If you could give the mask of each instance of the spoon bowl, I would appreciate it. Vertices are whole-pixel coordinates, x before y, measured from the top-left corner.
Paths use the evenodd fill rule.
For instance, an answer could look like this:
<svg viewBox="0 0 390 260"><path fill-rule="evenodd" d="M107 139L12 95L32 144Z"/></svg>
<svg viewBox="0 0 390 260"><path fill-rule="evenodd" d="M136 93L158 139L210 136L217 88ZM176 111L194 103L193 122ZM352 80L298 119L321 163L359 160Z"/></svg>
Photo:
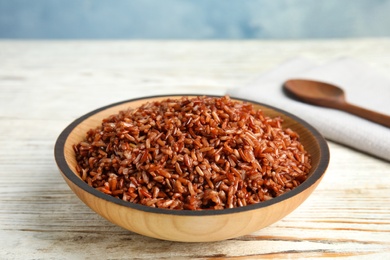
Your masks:
<svg viewBox="0 0 390 260"><path fill-rule="evenodd" d="M328 83L317 81L301 79L292 79L287 81L283 84L283 88L287 95L295 99L314 105L336 109L344 111L355 115L390 128L390 116L382 114L348 103L345 98L345 94L343 90L337 86Z"/></svg>

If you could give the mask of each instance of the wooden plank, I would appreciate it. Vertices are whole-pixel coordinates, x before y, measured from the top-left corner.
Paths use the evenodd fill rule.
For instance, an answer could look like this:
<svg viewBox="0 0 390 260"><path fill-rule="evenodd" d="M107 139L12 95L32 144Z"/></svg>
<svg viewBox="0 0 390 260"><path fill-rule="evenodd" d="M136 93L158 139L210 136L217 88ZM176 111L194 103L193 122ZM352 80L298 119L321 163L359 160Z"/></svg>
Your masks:
<svg viewBox="0 0 390 260"><path fill-rule="evenodd" d="M262 230L234 239L219 242L194 244L162 241L135 234L113 225L91 211L72 193L58 172L54 161L53 150L55 140L64 127L76 118L100 106L136 97L156 94L187 93L224 94L226 89L243 84L264 70L277 66L281 62L294 56L303 56L318 62L322 62L346 55L365 61L378 70L388 73L390 69L390 39L384 39L309 41L206 41L202 42L190 41L179 42L171 41L109 41L105 42L93 41L0 41L0 248L0 259L53 258L57 259L112 258L153 258L158 259L185 258L230 258L234 259L279 258L359 257L373 259L390 258L390 163L330 142L331 160L328 172L314 193L295 211L282 220Z"/></svg>

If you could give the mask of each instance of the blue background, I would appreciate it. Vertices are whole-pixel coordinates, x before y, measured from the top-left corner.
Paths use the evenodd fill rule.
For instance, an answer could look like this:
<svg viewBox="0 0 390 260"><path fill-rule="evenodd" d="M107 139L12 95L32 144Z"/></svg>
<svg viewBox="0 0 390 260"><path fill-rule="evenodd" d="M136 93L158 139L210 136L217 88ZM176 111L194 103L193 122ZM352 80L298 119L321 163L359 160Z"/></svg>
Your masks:
<svg viewBox="0 0 390 260"><path fill-rule="evenodd" d="M328 0L324 1L308 0L163 0L68 0L64 1L56 0L0 0L0 38L45 39L290 39L313 38L374 37L390 36L390 0Z"/></svg>

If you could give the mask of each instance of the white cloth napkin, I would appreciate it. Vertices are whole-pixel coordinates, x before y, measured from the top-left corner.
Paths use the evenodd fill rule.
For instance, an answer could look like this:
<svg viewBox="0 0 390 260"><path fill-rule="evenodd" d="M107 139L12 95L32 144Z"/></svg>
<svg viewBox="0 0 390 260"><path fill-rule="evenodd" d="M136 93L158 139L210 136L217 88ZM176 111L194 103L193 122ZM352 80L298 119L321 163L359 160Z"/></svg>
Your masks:
<svg viewBox="0 0 390 260"><path fill-rule="evenodd" d="M315 127L325 138L337 142L383 159L390 161L390 129L380 125L339 110L315 106L296 101L283 94L282 85L286 80L293 78L300 78L318 80L334 84L344 89L346 93L346 99L350 103L385 114L390 114L390 78L378 73L371 67L361 62L348 58L341 58L325 64L319 65L305 59L298 58L287 61L276 68L261 75L251 83L245 86L230 89L227 94L233 97L248 99L277 107L296 115Z"/></svg>

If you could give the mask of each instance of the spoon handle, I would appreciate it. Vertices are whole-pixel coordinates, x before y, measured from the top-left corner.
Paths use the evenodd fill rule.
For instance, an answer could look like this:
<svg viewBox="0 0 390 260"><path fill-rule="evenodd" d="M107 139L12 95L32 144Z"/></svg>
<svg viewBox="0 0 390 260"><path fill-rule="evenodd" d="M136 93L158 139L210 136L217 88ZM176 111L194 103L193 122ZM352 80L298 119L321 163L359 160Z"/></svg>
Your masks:
<svg viewBox="0 0 390 260"><path fill-rule="evenodd" d="M376 112L367 109L348 103L344 103L342 107L342 110L366 119L373 122L377 123L390 128L390 116Z"/></svg>

